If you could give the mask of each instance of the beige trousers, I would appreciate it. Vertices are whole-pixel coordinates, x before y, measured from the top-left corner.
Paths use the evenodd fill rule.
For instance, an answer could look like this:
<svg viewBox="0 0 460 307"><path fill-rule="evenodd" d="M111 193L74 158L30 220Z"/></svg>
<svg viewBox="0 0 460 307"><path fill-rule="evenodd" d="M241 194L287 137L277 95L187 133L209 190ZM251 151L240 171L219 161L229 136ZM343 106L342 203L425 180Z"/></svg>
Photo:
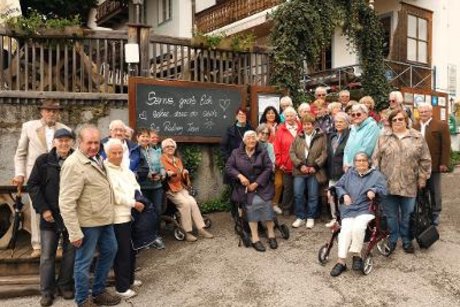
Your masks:
<svg viewBox="0 0 460 307"><path fill-rule="evenodd" d="M180 213L181 217L181 225L186 232L191 232L193 227L192 220L195 225L197 229L204 228L205 225L198 205L195 199L190 195L186 189L182 189L182 190L176 193L169 191L166 194L169 200L175 204Z"/></svg>

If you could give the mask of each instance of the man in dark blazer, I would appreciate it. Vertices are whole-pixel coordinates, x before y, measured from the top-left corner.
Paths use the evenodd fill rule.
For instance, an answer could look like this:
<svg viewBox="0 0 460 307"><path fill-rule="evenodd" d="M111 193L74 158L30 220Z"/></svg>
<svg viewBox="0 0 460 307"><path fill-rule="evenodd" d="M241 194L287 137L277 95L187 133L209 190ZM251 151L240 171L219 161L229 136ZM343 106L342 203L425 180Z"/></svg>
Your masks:
<svg viewBox="0 0 460 307"><path fill-rule="evenodd" d="M432 115L432 104L424 103L418 106L418 110L420 115L420 119L414 126L414 128L420 131L424 136L430 150L432 165L432 173L427 183L434 206L433 207L432 224L436 226L439 224L439 216L442 208L441 199L442 201L441 190L441 173L448 171L448 165L450 164L451 142L449 131L447 123L433 118Z"/></svg>

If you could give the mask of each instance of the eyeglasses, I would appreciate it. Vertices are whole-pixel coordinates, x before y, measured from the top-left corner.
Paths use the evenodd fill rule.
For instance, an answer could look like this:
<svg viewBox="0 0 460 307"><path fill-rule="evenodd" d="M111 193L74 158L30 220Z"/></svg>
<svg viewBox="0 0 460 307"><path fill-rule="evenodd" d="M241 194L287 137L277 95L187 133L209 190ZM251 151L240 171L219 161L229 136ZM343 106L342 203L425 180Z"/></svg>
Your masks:
<svg viewBox="0 0 460 307"><path fill-rule="evenodd" d="M355 162L368 162L368 159L355 159Z"/></svg>
<svg viewBox="0 0 460 307"><path fill-rule="evenodd" d="M396 102L396 100L389 100L389 102Z"/></svg>
<svg viewBox="0 0 460 307"><path fill-rule="evenodd" d="M323 96L323 97L327 95L325 94L317 94L317 96Z"/></svg>
<svg viewBox="0 0 460 307"><path fill-rule="evenodd" d="M268 132L260 132L261 135L264 135L269 136L271 134Z"/></svg>
<svg viewBox="0 0 460 307"><path fill-rule="evenodd" d="M164 146L165 149L169 149L170 148L174 149L175 147L171 145L167 145L169 146Z"/></svg>
<svg viewBox="0 0 460 307"><path fill-rule="evenodd" d="M401 122L405 120L405 118L403 117L396 117L398 118L394 118L393 117L392 122L400 121Z"/></svg>
<svg viewBox="0 0 460 307"><path fill-rule="evenodd" d="M353 117L359 117L363 114L359 112L357 113L351 113L351 117L355 118Z"/></svg>

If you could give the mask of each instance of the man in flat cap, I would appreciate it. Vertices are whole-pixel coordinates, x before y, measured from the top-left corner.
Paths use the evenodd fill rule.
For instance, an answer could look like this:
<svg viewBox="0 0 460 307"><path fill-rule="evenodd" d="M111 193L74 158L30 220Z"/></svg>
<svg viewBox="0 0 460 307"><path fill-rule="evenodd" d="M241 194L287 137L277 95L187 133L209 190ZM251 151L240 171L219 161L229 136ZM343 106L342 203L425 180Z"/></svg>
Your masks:
<svg viewBox="0 0 460 307"><path fill-rule="evenodd" d="M37 158L28 180L28 189L34 209L40 216L40 232L41 244L40 267L40 287L41 295L40 306L52 306L55 294L59 294L65 299L70 299L74 298L74 293L73 270L75 255L75 248L69 241L69 236L63 222L59 207L59 191L61 166L67 158L73 151L72 147L74 142L74 133L64 128L60 128L54 134L53 147L49 153L44 153ZM56 265L55 261L58 244L61 234L63 251L58 278L56 279L55 269Z"/></svg>
<svg viewBox="0 0 460 307"><path fill-rule="evenodd" d="M44 153L50 152L53 147L53 140L55 131L62 128L71 129L63 124L58 122L59 114L62 109L58 101L51 99L44 99L40 108L41 119L33 120L26 122L22 125L22 129L16 152L14 159L15 173L13 180L13 184L19 186L26 183L30 175L33 166L38 156ZM39 224L40 218L35 214L31 204L31 242L33 250L31 257L38 257L40 254L40 243Z"/></svg>

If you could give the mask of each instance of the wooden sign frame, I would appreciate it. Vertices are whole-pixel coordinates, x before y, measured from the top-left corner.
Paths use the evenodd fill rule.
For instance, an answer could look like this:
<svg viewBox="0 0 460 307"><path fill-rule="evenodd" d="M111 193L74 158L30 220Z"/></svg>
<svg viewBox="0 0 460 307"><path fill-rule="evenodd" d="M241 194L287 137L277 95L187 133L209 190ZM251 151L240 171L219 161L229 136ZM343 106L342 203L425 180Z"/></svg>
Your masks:
<svg viewBox="0 0 460 307"><path fill-rule="evenodd" d="M241 107L246 109L247 101L247 93L246 86L242 85L233 85L223 84L207 83L191 81L177 81L161 80L143 77L130 77L128 81L128 94L129 122L130 127L136 129L137 116L137 108L136 104L137 94L136 89L138 84L165 86L185 88L229 89L233 90L238 89L241 95ZM171 137L177 142L192 143L219 143L223 136L218 137L214 136L200 136L179 135Z"/></svg>
<svg viewBox="0 0 460 307"><path fill-rule="evenodd" d="M272 86L251 86L250 89L250 94L251 102L250 100L251 112L251 116L250 120L252 127L256 128L259 124L258 116L259 112L258 96L261 94L268 94L266 95L275 94L279 94L281 97L286 96L287 91L281 91L276 88Z"/></svg>

